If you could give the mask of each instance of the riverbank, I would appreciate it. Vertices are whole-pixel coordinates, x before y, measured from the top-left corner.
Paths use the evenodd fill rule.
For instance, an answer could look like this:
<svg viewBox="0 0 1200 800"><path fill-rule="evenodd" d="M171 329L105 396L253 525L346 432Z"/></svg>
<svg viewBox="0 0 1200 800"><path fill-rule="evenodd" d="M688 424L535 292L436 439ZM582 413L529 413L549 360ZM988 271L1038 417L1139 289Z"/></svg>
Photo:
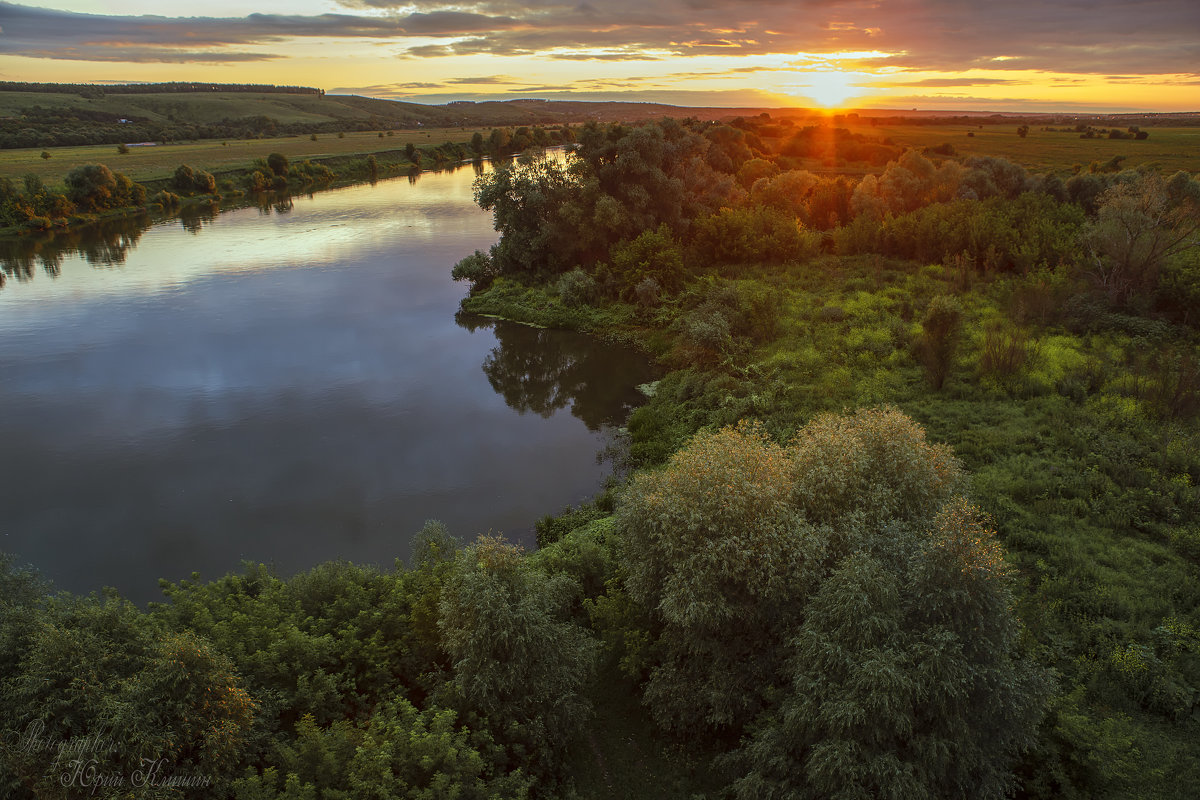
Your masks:
<svg viewBox="0 0 1200 800"><path fill-rule="evenodd" d="M177 195L178 187L175 177L151 180L140 183L148 202L82 213L77 211L57 219L34 214L23 223L0 227L0 238L16 238L34 234L62 232L115 219L133 218L144 215L175 216L190 209L216 205L225 211L267 201L271 203L290 194L320 191L380 180L462 167L471 162L456 151L450 154L438 149L417 150L415 160L402 150L381 151L373 153L338 155L316 160L306 160L287 168L288 175L275 175L263 160L212 173L217 192ZM202 174L207 171L197 167L196 171ZM486 157L475 158L478 164Z"/></svg>

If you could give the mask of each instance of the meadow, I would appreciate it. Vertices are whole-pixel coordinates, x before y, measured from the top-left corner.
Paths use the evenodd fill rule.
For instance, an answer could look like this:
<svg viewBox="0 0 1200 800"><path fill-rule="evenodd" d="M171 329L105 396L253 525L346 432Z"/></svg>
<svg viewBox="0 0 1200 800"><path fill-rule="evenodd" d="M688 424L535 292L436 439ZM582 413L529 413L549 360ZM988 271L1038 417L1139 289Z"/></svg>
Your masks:
<svg viewBox="0 0 1200 800"><path fill-rule="evenodd" d="M293 161L349 156L359 156L403 150L408 143L421 147L437 146L446 142L467 143L476 131L462 128L433 128L394 132L391 136L379 131L319 134L291 136L264 139L206 140L129 146L126 154L119 153L116 145L94 145L67 147L0 150L0 177L18 180L27 174L35 174L48 184L60 185L71 169L90 164L104 164L138 182L159 181L169 179L179 165L185 164L219 175L227 172L243 170L274 152L281 153ZM49 160L40 156L44 150L50 154Z"/></svg>
<svg viewBox="0 0 1200 800"><path fill-rule="evenodd" d="M1017 135L1018 124L891 125L849 125L851 130L868 135L886 137L900 145L919 149L937 147L949 142L961 157L990 156L1001 157L1019 164L1032 172L1053 172L1064 176L1071 174L1076 166L1086 171L1092 162L1103 164L1118 156L1124 157L1121 168L1134 168L1145 163L1169 173L1179 170L1193 172L1200 171L1200 127L1161 127L1145 128L1150 138L1140 140L1081 139L1079 133L1061 130L1047 131L1032 123L1025 138Z"/></svg>

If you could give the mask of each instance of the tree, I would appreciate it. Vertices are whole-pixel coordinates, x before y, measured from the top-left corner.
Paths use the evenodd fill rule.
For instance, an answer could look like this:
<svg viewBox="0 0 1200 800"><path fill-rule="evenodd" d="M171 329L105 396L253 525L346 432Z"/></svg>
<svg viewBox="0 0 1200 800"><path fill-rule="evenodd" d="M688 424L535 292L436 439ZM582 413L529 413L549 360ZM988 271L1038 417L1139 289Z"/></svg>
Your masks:
<svg viewBox="0 0 1200 800"><path fill-rule="evenodd" d="M501 240L491 248L490 258L496 274L521 273L548 276L567 271L580 260L571 258L577 250L579 240L574 228L562 212L580 185L577 177L568 165L560 161L543 157L519 161L488 172L477 178L474 189L476 202L482 209L493 212L494 228L502 234Z"/></svg>
<svg viewBox="0 0 1200 800"><path fill-rule="evenodd" d="M462 551L442 591L438 624L443 647L452 662L453 684L464 710L480 714L497 737L518 746L517 758L533 765L534 774L551 774L561 752L570 743L590 714L590 706L583 693L594 671L597 645L584 629L569 620L569 606L580 587L567 575L548 576L530 565L518 548L496 538L483 537Z"/></svg>
<svg viewBox="0 0 1200 800"><path fill-rule="evenodd" d="M1089 274L1095 284L1116 304L1126 304L1136 297L1147 298L1157 286L1161 268L1169 257L1200 244L1200 181L1181 171L1167 179L1154 172L1123 173L1112 186L1098 196L1096 220L1086 230L1084 239L1089 252L1091 267Z"/></svg>
<svg viewBox="0 0 1200 800"><path fill-rule="evenodd" d="M68 196L81 210L88 211L100 210L140 204L145 201L145 188L141 185L133 182L121 173L114 173L106 165L83 165L70 171L64 179Z"/></svg>
<svg viewBox="0 0 1200 800"><path fill-rule="evenodd" d="M818 417L783 447L751 425L699 435L659 472L636 475L619 502L616 519L622 586L643 629L623 634L646 674L644 698L658 722L692 737L705 731L742 744L725 760L741 774L731 789L740 798L899 797L1002 797L1010 786L1012 761L1030 743L1047 691L1046 675L1018 652L1019 623L1012 613L1011 579L994 534L962 496L965 476L948 448L928 443L920 426L892 408Z"/></svg>
<svg viewBox="0 0 1200 800"><path fill-rule="evenodd" d="M283 176L287 176L289 172L289 161L285 154L273 152L267 156L267 165L275 175Z"/></svg>
<svg viewBox="0 0 1200 800"><path fill-rule="evenodd" d="M676 731L739 730L761 710L778 667L782 644L806 580L801 567L815 542L813 533L790 502L790 457L758 427L747 425L700 435L673 456L664 471L635 475L617 507L616 523L625 592L649 614L653 626L638 636L651 638L656 655L643 693L658 724Z"/></svg>
<svg viewBox="0 0 1200 800"><path fill-rule="evenodd" d="M1021 138L1026 138L1028 134L1030 129L1028 125L1022 125L1017 128L1017 135Z"/></svg>

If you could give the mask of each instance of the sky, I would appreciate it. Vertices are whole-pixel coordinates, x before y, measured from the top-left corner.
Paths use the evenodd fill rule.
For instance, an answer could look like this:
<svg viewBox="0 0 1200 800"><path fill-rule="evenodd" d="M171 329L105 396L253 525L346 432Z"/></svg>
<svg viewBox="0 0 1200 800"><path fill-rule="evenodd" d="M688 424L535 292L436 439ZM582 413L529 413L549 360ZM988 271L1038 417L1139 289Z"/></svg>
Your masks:
<svg viewBox="0 0 1200 800"><path fill-rule="evenodd" d="M158 0L50 0L42 5L0 2L0 80L82 83L192 81L315 86L334 94L355 94L428 103L468 100L528 98L647 101L696 106L930 109L992 111L1200 111L1200 0L609 0L222 0L188 4Z"/></svg>

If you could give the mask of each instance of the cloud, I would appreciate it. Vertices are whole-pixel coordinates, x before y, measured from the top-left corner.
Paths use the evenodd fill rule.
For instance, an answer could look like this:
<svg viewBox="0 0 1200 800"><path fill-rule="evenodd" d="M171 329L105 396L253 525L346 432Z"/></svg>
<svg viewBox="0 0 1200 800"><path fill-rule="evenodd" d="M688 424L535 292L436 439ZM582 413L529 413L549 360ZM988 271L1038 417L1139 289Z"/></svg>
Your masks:
<svg viewBox="0 0 1200 800"><path fill-rule="evenodd" d="M1007 0L1003 3L965 3L960 0L746 0L606 0L605 4L565 0L473 0L341 0L347 12L312 15L253 14L236 18L97 15L58 11L0 2L0 53L74 59L102 58L104 48L128 48L128 58L150 59L163 56L156 49L181 51L172 58L216 57L228 48L237 58L272 57L253 52L272 43L311 37L390 40L406 47L402 55L409 59L482 54L602 61L654 60L673 55L813 55L823 58L850 52L875 52L883 56L838 61L845 68L886 66L911 71L1017 70L1102 75L1200 75L1200 4L1193 0L1081 0L1051 3L1040 0Z"/></svg>
<svg viewBox="0 0 1200 800"><path fill-rule="evenodd" d="M902 82L875 81L856 85L865 87L880 88L900 87L913 88L963 87L997 85L1027 84L1027 81L997 78L977 78L964 77L960 78L933 78Z"/></svg>

